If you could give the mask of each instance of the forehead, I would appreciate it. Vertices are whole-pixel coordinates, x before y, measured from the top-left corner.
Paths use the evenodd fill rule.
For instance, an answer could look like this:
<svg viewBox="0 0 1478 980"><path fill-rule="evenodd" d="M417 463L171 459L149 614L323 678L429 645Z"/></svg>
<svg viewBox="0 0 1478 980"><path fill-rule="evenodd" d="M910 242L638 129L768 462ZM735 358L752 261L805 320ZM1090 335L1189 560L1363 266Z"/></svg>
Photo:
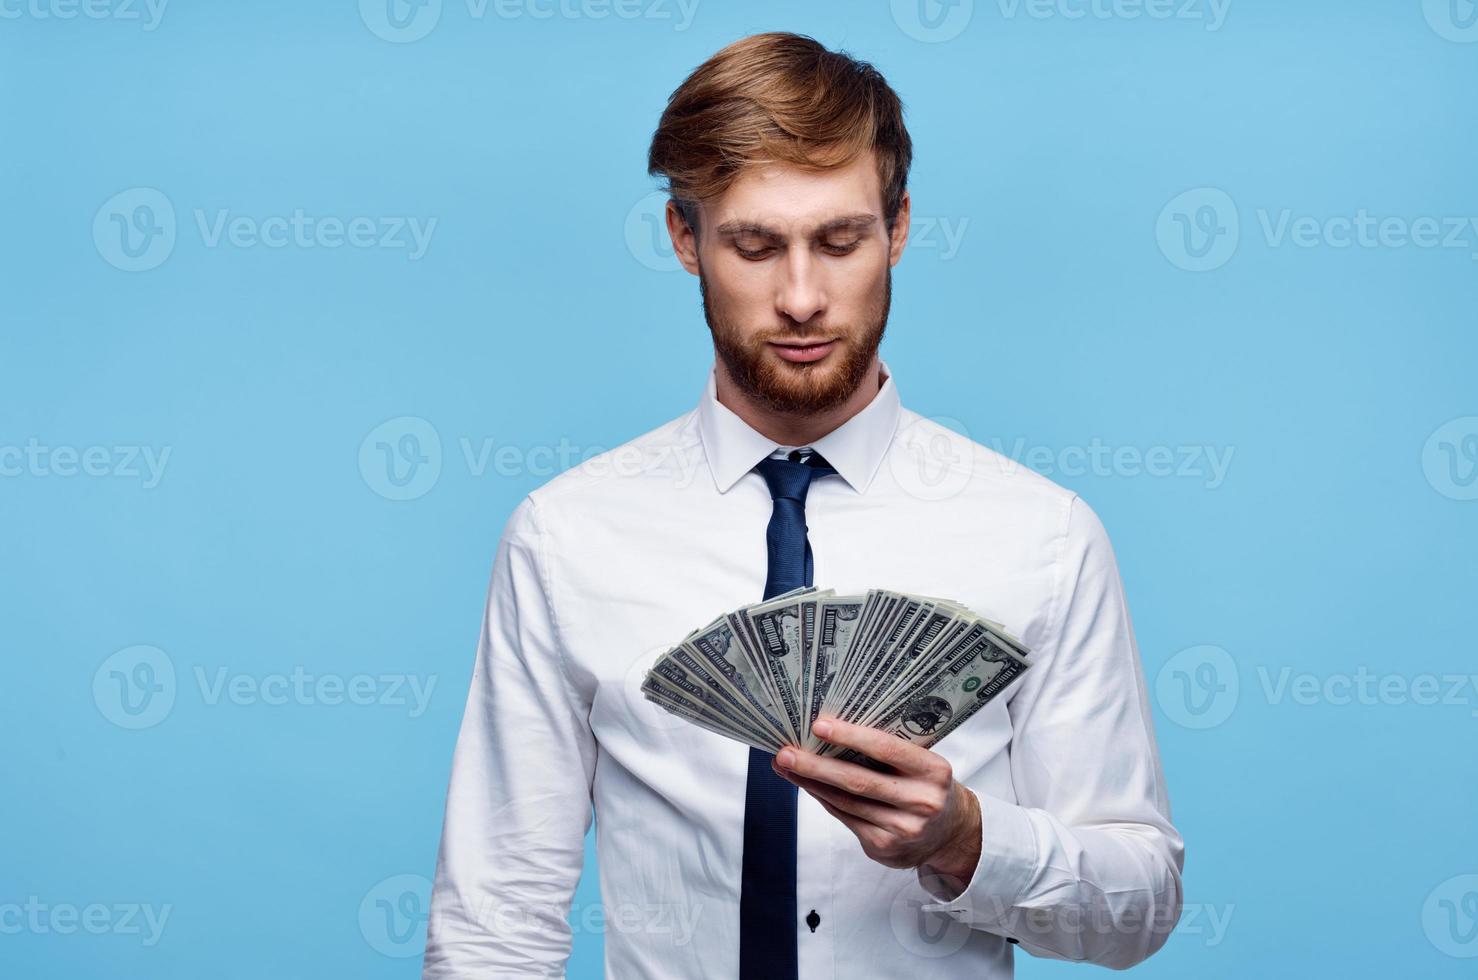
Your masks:
<svg viewBox="0 0 1478 980"><path fill-rule="evenodd" d="M843 167L823 172L807 171L787 164L768 164L747 168L717 201L711 203L706 215L714 228L760 225L782 234L804 235L818 227L839 218L872 215L881 220L881 186L873 154L863 154Z"/></svg>

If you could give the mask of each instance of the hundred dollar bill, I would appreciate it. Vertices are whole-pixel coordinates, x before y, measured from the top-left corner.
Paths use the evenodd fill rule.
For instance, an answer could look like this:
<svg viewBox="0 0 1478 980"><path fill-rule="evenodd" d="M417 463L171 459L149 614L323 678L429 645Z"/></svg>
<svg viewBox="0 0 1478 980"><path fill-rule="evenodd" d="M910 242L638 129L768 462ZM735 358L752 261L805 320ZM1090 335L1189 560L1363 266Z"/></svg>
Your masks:
<svg viewBox="0 0 1478 980"><path fill-rule="evenodd" d="M950 626L958 622L956 611L948 607L924 606L894 651L880 664L874 677L864 685L847 709L846 719L866 717L895 687L901 677L905 676L926 650L945 633Z"/></svg>
<svg viewBox="0 0 1478 980"><path fill-rule="evenodd" d="M802 747L813 750L819 747L820 741L810 730L810 723L821 713L821 705L840 667L842 656L851 644L860 625L865 596L842 596L822 599L817 601L817 624L806 673L806 687L803 700L807 722L803 736Z"/></svg>
<svg viewBox="0 0 1478 980"><path fill-rule="evenodd" d="M813 736L810 722L825 712L928 748L957 728L1030 666L1030 650L1001 626L951 599L874 589L860 595L835 595L832 591L806 587L720 615L656 659L641 688L647 700L702 727L771 753L786 744L876 767L880 764Z"/></svg>
<svg viewBox="0 0 1478 980"><path fill-rule="evenodd" d="M800 744L809 722L804 716L801 679L805 671L803 662L804 652L814 635L816 604L803 598L792 597L766 602L747 608L745 615L759 648L761 659L789 725L790 734L795 744Z"/></svg>
<svg viewBox="0 0 1478 980"><path fill-rule="evenodd" d="M716 675L691 646L686 643L675 648L653 665L652 672L662 674L663 667L679 669L685 672L686 677L703 686L720 702L718 709L725 715L742 720L756 730L783 744L784 736L779 730L773 728L765 718L754 711L745 695L722 677Z"/></svg>
<svg viewBox="0 0 1478 980"><path fill-rule="evenodd" d="M670 712L710 731L772 753L777 751L781 743L773 737L736 722L733 718L716 713L689 700L658 677L647 677L642 686L643 697Z"/></svg>
<svg viewBox="0 0 1478 980"><path fill-rule="evenodd" d="M962 724L1027 670L1030 663L1018 656L981 623L972 632L971 637L940 672L920 678L897 704L867 724L899 738L927 748ZM847 749L833 754L840 759L857 762L861 754Z"/></svg>
<svg viewBox="0 0 1478 980"><path fill-rule="evenodd" d="M683 644L697 654L700 662L707 666L712 674L725 681L744 698L758 718L777 732L786 732L786 726L780 719L765 679L758 671L755 664L727 618L723 617Z"/></svg>

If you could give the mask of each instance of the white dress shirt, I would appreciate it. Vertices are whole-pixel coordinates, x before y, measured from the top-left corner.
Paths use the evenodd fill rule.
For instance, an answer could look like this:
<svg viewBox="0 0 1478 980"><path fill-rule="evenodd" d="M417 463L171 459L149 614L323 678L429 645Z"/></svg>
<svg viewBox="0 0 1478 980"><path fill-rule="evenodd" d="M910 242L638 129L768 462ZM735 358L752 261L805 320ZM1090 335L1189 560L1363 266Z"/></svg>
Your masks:
<svg viewBox="0 0 1478 980"><path fill-rule="evenodd" d="M620 979L736 978L747 746L695 727L643 700L639 686L653 659L714 616L763 597L771 497L754 466L778 447L716 400L712 369L697 409L554 478L519 502L497 548L474 673L453 761L424 962L425 978L560 977L571 945L570 904L594 807L602 908L581 910L574 927L603 933L607 976ZM981 801L981 856L973 878L954 901L939 902L910 870L889 869L866 858L854 834L803 791L798 796L797 933L800 978L1007 978L1013 974L1013 944L1038 956L1129 967L1157 950L1180 915L1183 842L1173 826L1134 635L1110 541L1094 512L1071 491L901 406L891 375L865 409L811 445L838 471L812 481L806 507L816 586L845 594L881 588L953 598L1016 634L1032 651L1033 667L935 748ZM813 932L803 921L813 909L821 918Z"/></svg>

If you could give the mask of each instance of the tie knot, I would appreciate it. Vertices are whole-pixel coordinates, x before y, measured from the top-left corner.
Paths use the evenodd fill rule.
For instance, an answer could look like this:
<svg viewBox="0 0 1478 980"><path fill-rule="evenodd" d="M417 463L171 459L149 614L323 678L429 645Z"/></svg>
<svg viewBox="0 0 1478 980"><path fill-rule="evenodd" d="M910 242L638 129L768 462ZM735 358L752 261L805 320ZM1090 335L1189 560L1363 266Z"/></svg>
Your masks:
<svg viewBox="0 0 1478 980"><path fill-rule="evenodd" d="M782 458L765 458L755 468L766 481L773 499L792 499L804 505L812 478L836 472L819 454L813 452L805 462Z"/></svg>

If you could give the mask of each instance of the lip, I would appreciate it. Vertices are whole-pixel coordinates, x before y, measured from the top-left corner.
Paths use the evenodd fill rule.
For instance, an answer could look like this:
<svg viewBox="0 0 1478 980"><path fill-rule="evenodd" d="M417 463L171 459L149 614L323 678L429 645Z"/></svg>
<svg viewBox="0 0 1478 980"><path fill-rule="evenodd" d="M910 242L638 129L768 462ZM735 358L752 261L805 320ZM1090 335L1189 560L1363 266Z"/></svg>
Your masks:
<svg viewBox="0 0 1478 980"><path fill-rule="evenodd" d="M783 359L793 363L810 363L824 358L837 344L837 339L811 343L792 343L768 342L770 347Z"/></svg>

